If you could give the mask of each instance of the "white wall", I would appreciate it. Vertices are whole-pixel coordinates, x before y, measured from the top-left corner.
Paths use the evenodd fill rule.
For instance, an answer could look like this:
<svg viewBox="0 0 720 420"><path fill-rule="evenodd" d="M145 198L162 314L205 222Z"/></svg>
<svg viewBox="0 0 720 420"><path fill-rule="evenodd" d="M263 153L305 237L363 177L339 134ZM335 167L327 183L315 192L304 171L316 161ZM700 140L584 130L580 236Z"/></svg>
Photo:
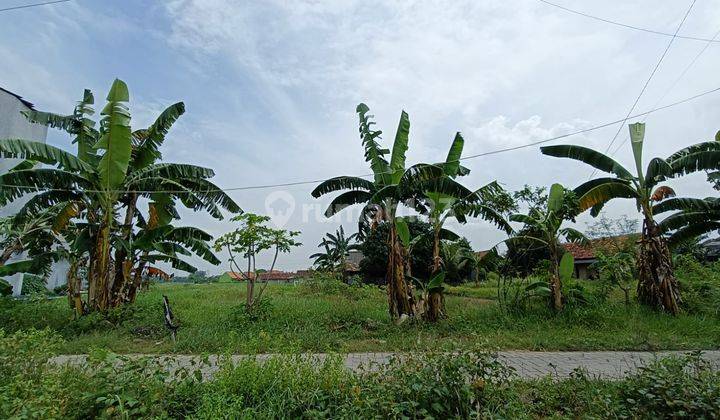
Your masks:
<svg viewBox="0 0 720 420"><path fill-rule="evenodd" d="M39 124L32 124L20 113L30 109L15 96L0 89L0 139L21 139L45 142L47 135L47 127ZM13 202L4 207L0 208L0 217L5 217L13 215L23 206L28 198L24 198ZM53 271L48 282L48 288L51 282L60 277L64 278L67 268L67 263L58 263L53 267ZM4 278L13 285L13 295L18 295L21 290L23 273ZM19 163L22 160L0 158L0 174L4 173ZM8 262L25 259L24 254L14 258Z"/></svg>

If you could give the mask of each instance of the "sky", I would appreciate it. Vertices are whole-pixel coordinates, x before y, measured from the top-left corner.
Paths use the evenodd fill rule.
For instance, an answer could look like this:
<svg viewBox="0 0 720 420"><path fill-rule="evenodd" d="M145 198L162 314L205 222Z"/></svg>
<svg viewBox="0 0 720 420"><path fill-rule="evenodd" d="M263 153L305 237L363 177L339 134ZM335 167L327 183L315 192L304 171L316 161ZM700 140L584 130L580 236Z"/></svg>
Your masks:
<svg viewBox="0 0 720 420"><path fill-rule="evenodd" d="M116 76L129 84L133 128L147 127L165 107L183 100L187 112L173 128L161 149L165 161L209 166L217 172L213 181L224 189L324 179L335 176L367 174L355 111L357 103L366 102L384 134L381 142L390 148L402 109L409 113L411 124L408 163L442 161L456 132L463 132L466 156L530 143L625 118L672 37L624 28L573 14L537 0L478 1L243 1L199 0L146 1L74 0L64 3L0 12L0 85L34 103L37 109L69 114L86 87L102 100ZM348 232L355 232L358 208L326 220L322 215L333 194L318 200L309 196L314 184L276 188L229 191L230 196L246 211L271 215L276 226L301 232L302 247L280 257L277 268L287 270L306 268L324 234L343 225ZM720 43L676 38L634 110L639 113L719 87ZM472 190L495 179L512 192L525 184L548 186L557 181L571 189L588 179L592 169L581 163L542 156L536 146L463 161L473 171L461 181ZM645 157L665 157L681 147L711 139L720 127L720 91L647 116ZM613 21L673 34L692 2L556 0L561 5ZM720 9L714 1L697 0L682 27L679 35L711 39L720 29ZM485 249L504 239L504 234L483 221L453 228L469 239L476 250ZM549 144L571 143L606 150L620 123ZM183 211L179 225L196 225L217 236L234 228L228 218L218 222L206 214ZM714 194L701 173L670 182L679 195L702 197ZM610 152L619 147L615 158L627 167L633 167L626 126L622 128ZM607 217L636 216L634 204L627 199L606 205ZM51 131L47 142L71 151L69 136ZM217 267L195 259L196 266L213 274L227 270L227 262ZM26 4L31 1L0 0L0 8ZM576 223L582 229L593 220L585 214Z"/></svg>

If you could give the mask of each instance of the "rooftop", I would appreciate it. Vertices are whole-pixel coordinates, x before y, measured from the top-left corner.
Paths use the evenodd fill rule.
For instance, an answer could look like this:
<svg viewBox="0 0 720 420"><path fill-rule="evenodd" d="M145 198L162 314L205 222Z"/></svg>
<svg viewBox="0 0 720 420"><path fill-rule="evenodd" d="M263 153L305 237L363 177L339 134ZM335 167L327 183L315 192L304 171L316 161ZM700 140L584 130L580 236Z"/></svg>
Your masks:
<svg viewBox="0 0 720 420"><path fill-rule="evenodd" d="M6 92L8 94L15 97L17 99L27 107L31 109L34 109L34 105L30 102L22 98L21 96L1 87L0 86L0 91Z"/></svg>
<svg viewBox="0 0 720 420"><path fill-rule="evenodd" d="M309 270L299 270L296 272L288 272L273 270L274 271L259 273L259 281L289 281L296 278L307 277L313 273ZM254 278L254 272L242 273L230 271L226 273L234 280L242 281L248 278Z"/></svg>
<svg viewBox="0 0 720 420"><path fill-rule="evenodd" d="M628 241L635 240L639 234L629 234L611 237L607 237L592 239L586 244L572 243L566 243L562 244L566 251L573 255L576 261L581 260L591 260L596 258L596 252L603 250L608 250L617 249L625 246Z"/></svg>

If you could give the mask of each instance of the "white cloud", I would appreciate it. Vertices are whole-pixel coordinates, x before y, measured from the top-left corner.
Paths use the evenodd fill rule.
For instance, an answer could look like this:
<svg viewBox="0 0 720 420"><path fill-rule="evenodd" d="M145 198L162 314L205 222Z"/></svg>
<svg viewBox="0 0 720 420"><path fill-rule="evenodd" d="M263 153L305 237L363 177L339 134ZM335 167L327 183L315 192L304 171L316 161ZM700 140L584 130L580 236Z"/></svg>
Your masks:
<svg viewBox="0 0 720 420"><path fill-rule="evenodd" d="M593 125L586 121L576 120L570 123L564 122L558 123L548 127L542 127L542 117L538 115L533 115L526 119L519 121L514 124L506 116L500 115L493 118L477 127L472 128L469 132L472 137L479 140L484 144L492 144L505 147L512 147L549 139L580 130L589 128ZM579 141L577 137L574 141Z"/></svg>
<svg viewBox="0 0 720 420"><path fill-rule="evenodd" d="M363 101L370 106L387 145L392 141L401 108L408 111L412 122L408 163L443 159L456 130L466 137L466 155L525 144L624 117L669 39L619 28L563 12L536 1L430 1L330 0L243 2L217 0L174 0L140 8L128 3L79 2L18 15L0 30L0 82L45 109L68 112L84 87L93 88L99 101L114 76L125 78L130 83L134 126L147 125L165 107L178 100L185 101L188 111L174 128L163 150L166 160L204 165L217 170L216 184L227 187L277 183L367 172L357 132L356 103ZM557 181L572 187L585 180L590 171L584 164L543 157L535 147L466 161L473 173L463 182L474 188L496 178L512 190L526 183L545 186ZM689 143L712 137L717 128L718 99L710 96L648 117L647 156L663 156ZM688 5L639 0L628 2L568 2L562 3L600 16L671 33ZM636 109L645 110L660 98L703 43L677 39ZM678 100L717 86L715 74L720 61L713 44L665 100ZM304 247L283 261L282 268L302 268L322 236L342 222L348 231L354 229L352 220L306 221L297 213L287 227L303 230ZM710 2L698 2L681 33L708 37L715 33L720 11ZM561 140L605 149L617 126ZM477 248L489 246L501 236L484 224L461 228ZM247 211L264 212L265 189L230 193ZM194 214L182 221L219 233L230 229L230 223L217 223L204 214ZM703 195L709 193L698 177L676 183L680 193ZM299 209L321 201L309 198L310 185L290 188ZM607 206L610 213L633 212L632 203ZM618 154L619 162L630 164L628 147Z"/></svg>

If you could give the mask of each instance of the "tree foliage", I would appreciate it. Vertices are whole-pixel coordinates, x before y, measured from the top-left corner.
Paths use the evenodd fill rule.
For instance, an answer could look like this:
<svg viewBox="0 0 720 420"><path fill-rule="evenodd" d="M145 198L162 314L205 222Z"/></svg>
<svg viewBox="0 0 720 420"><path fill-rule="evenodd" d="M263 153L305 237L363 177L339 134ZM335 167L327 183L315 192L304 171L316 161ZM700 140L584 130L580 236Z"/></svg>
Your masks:
<svg viewBox="0 0 720 420"><path fill-rule="evenodd" d="M178 103L167 108L149 128L131 131L130 91L123 81L116 79L109 90L106 104L101 110L99 124L92 119L94 99L92 92L86 90L71 115L64 116L40 111L31 111L26 114L29 120L63 130L72 136L76 149L75 154L45 144L19 139L0 140L0 156L29 161L0 176L0 205L31 193L35 193L18 213L19 217L31 219L52 208L58 210L51 230L64 238L57 243L62 245L71 267L68 277L68 291L73 305L79 313L89 310L103 310L133 300L143 273L149 264L162 261L180 270L195 271L194 267L183 260L182 256L196 255L212 263L217 262L207 243L211 235L197 231L189 235L191 228L174 228L170 223L180 217L177 208L179 204L195 211L204 210L219 220L223 218L220 208L235 213L241 211L235 202L208 180L215 175L212 170L186 164L160 163L160 148L173 123L184 113L184 104ZM89 286L87 303L80 300L78 270L86 272ZM37 168L31 162L42 162L50 167ZM147 211L143 212L140 207L146 203Z"/></svg>

